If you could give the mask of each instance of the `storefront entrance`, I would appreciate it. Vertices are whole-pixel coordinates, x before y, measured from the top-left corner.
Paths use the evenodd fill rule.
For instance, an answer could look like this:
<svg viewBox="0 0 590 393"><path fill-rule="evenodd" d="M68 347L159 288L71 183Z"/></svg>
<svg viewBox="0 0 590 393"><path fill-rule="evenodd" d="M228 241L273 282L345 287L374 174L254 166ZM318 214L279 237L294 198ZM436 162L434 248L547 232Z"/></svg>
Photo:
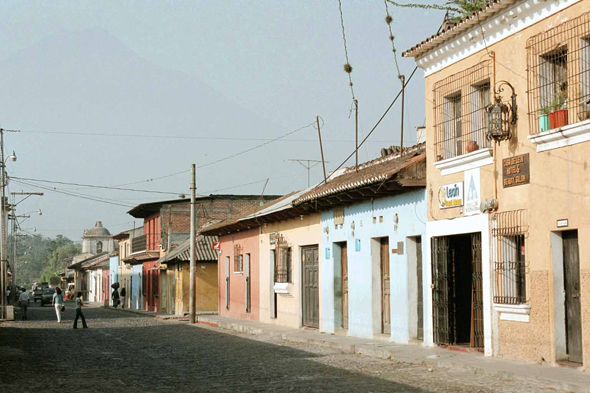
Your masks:
<svg viewBox="0 0 590 393"><path fill-rule="evenodd" d="M432 244L433 322L434 342L439 345L461 345L473 348L484 348L482 270L481 233L472 233L452 236L432 237Z"/></svg>

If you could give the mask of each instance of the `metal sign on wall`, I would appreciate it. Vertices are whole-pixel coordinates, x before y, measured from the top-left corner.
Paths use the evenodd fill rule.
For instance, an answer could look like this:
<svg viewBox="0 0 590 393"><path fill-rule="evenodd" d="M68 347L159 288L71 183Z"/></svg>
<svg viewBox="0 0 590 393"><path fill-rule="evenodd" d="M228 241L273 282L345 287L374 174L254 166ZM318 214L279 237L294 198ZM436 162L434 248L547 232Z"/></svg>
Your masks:
<svg viewBox="0 0 590 393"><path fill-rule="evenodd" d="M527 184L530 182L530 168L529 153L504 159L502 160L503 173L503 186L504 188Z"/></svg>
<svg viewBox="0 0 590 393"><path fill-rule="evenodd" d="M441 209L459 207L463 206L464 202L463 182L459 182L455 183L439 186L439 193L438 197L439 203L439 208Z"/></svg>

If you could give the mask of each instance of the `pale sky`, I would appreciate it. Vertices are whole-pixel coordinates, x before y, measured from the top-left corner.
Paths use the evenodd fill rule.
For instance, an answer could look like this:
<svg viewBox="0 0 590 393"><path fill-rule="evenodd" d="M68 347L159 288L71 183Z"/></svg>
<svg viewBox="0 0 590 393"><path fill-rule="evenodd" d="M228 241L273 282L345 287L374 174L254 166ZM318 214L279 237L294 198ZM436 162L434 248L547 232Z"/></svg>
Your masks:
<svg viewBox="0 0 590 393"><path fill-rule="evenodd" d="M181 1L4 1L0 3L0 127L24 131L5 135L7 153L15 150L19 161L7 164L10 176L74 183L111 186L132 183L189 169L192 162L202 165L235 154L312 123L319 114L324 122L322 131L328 170L336 168L354 148L354 116L349 117L352 100L344 67L345 59L337 0ZM34 216L21 225L25 230L53 237L59 233L79 241L83 230L100 220L113 234L133 226L132 218L126 214L129 206L149 201L170 199L182 191L188 194L189 172L171 177L124 187L154 190L170 194L154 194L98 189L51 183L10 183L10 191L45 191L45 197L33 197L19 205L19 214L43 209L43 216ZM383 0L341 0L355 92L359 101L360 138L372 128L399 90ZM306 169L288 159L319 159L316 129L308 127L278 142L198 170L198 193L261 193L265 178L270 178L266 193L281 194L307 187ZM400 53L437 31L444 13L437 11L400 9L390 6L400 67L408 77L414 67L414 59L402 59ZM400 111L398 103L360 151L360 162L378 157L380 148L399 143ZM419 69L407 90L405 134L406 144L414 141L415 127L424 124L424 75ZM122 204L118 206L43 190L38 185ZM312 169L312 183L322 180L321 165Z"/></svg>

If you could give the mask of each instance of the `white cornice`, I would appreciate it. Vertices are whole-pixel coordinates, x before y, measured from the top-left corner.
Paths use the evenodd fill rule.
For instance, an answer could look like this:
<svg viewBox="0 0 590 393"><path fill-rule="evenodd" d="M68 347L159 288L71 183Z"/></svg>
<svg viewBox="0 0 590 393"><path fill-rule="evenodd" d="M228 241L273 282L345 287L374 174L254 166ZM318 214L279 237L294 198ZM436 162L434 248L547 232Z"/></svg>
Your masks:
<svg viewBox="0 0 590 393"><path fill-rule="evenodd" d="M450 41L439 46L416 59L417 65L424 70L426 76L441 70L486 48L542 20L547 18L568 7L582 0L529 0L512 6L481 24L474 24L472 28Z"/></svg>
<svg viewBox="0 0 590 393"><path fill-rule="evenodd" d="M493 163L493 153L491 148L483 148L473 152L458 156L438 161L434 163L434 166L441 171L441 175L443 176L455 173L463 172L463 171L489 165Z"/></svg>
<svg viewBox="0 0 590 393"><path fill-rule="evenodd" d="M528 139L537 146L537 152L545 151L589 141L590 141L590 120L586 120L584 121L554 129L536 134L528 136Z"/></svg>

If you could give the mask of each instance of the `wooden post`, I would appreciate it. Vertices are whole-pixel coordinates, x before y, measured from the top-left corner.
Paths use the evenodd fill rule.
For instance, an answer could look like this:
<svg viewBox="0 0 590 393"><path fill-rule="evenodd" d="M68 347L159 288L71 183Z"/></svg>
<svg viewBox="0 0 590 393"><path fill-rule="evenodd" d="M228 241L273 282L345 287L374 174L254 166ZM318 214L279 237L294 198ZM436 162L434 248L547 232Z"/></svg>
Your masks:
<svg viewBox="0 0 590 393"><path fill-rule="evenodd" d="M196 256L195 252L196 232L195 212L196 198L196 168L195 164L192 164L191 171L191 198L190 221L190 283L189 306L189 320L191 324L195 323L196 316L195 297L195 292Z"/></svg>

